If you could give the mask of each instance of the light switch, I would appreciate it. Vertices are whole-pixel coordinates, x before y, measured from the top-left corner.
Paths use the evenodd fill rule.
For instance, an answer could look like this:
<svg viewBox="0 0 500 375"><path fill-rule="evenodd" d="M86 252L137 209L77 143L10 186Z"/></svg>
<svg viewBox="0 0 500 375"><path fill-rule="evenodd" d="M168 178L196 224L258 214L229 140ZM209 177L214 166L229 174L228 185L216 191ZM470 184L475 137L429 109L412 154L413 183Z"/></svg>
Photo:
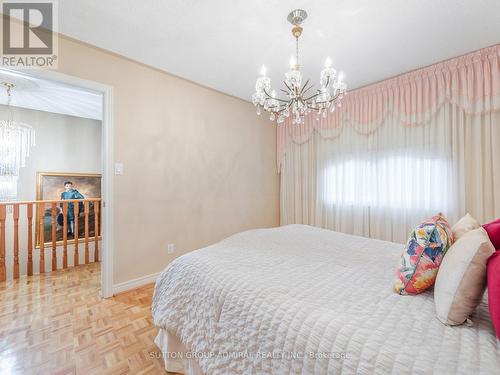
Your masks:
<svg viewBox="0 0 500 375"><path fill-rule="evenodd" d="M123 163L115 163L115 175L123 175L124 173L124 167Z"/></svg>
<svg viewBox="0 0 500 375"><path fill-rule="evenodd" d="M175 251L175 244L168 244L167 247L167 253L169 254L173 254Z"/></svg>

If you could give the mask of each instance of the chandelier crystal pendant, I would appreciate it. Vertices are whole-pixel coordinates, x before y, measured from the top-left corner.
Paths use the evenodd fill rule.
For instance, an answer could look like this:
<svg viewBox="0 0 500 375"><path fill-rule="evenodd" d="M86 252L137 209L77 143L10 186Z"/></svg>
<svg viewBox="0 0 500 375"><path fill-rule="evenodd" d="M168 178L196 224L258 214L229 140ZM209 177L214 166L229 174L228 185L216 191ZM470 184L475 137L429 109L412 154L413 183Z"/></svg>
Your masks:
<svg viewBox="0 0 500 375"><path fill-rule="evenodd" d="M11 106L12 90L15 86L14 84L5 82L0 83L6 89L7 95L7 114L0 119L0 200L14 199L17 195L17 181L20 169L25 166L26 158L29 157L30 148L35 145L35 133L33 128L26 124L14 121Z"/></svg>
<svg viewBox="0 0 500 375"><path fill-rule="evenodd" d="M293 124L300 124L304 123L305 116L313 111L317 113L317 119L326 118L328 109L333 112L336 106L341 107L341 99L345 96L347 88L342 76L331 66L331 60L327 58L323 69L320 74L320 89L314 91L309 79L303 84L299 54L299 39L303 30L301 25L307 17L306 11L298 9L293 11L288 15L287 20L293 25L292 34L296 40L296 57L290 61L290 70L285 73L284 86L281 90L286 97L279 97L271 87L271 79L266 76L266 70L264 65L261 70L261 76L257 79L255 87L256 91L252 96L252 103L256 106L258 115L263 110L269 112L271 121L276 120L279 125L291 116Z"/></svg>

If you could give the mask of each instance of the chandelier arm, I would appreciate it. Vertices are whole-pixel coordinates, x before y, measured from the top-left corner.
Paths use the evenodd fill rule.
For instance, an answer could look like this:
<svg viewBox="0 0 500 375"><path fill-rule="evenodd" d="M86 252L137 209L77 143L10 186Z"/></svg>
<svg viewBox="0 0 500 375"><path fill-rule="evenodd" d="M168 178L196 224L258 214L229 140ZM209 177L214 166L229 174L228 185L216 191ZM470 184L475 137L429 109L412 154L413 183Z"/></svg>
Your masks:
<svg viewBox="0 0 500 375"><path fill-rule="evenodd" d="M313 86L311 86L307 88L302 94L303 95L309 91Z"/></svg>
<svg viewBox="0 0 500 375"><path fill-rule="evenodd" d="M340 93L337 93L334 97L330 99L330 102L333 102L334 100L338 100L337 99L340 95Z"/></svg>
<svg viewBox="0 0 500 375"><path fill-rule="evenodd" d="M334 97L330 99L330 102L332 102L339 98L340 94L341 93L337 93Z"/></svg>
<svg viewBox="0 0 500 375"><path fill-rule="evenodd" d="M269 100L270 99L271 99L286 103L289 101L278 98L273 97L264 89L263 91Z"/></svg>
<svg viewBox="0 0 500 375"><path fill-rule="evenodd" d="M285 109L290 108L293 102L294 101L290 101L287 103L283 104L283 108Z"/></svg>
<svg viewBox="0 0 500 375"><path fill-rule="evenodd" d="M334 96L334 97L327 101L322 102L318 102L317 104L321 104L330 103L334 102L340 95L341 94L338 94ZM307 107L310 109L316 111L314 112L318 112L321 108L318 108L314 107L308 103L307 102Z"/></svg>
<svg viewBox="0 0 500 375"><path fill-rule="evenodd" d="M318 103L318 104L322 104L331 103L335 101L340 95L341 94L336 94L334 97L327 101L319 102Z"/></svg>
<svg viewBox="0 0 500 375"><path fill-rule="evenodd" d="M321 92L319 92L303 100L308 101L315 98L321 94Z"/></svg>
<svg viewBox="0 0 500 375"><path fill-rule="evenodd" d="M289 106L283 106L280 110L276 112L277 115L281 115L288 107Z"/></svg>
<svg viewBox="0 0 500 375"><path fill-rule="evenodd" d="M302 88L300 92L301 94L303 93L305 88L306 88L310 81L310 79L308 79L305 84Z"/></svg>
<svg viewBox="0 0 500 375"><path fill-rule="evenodd" d="M280 113L291 107L292 101L290 101L286 104L283 104L283 108L277 113Z"/></svg>
<svg viewBox="0 0 500 375"><path fill-rule="evenodd" d="M289 91L287 92L292 92L293 91L284 80L283 83Z"/></svg>

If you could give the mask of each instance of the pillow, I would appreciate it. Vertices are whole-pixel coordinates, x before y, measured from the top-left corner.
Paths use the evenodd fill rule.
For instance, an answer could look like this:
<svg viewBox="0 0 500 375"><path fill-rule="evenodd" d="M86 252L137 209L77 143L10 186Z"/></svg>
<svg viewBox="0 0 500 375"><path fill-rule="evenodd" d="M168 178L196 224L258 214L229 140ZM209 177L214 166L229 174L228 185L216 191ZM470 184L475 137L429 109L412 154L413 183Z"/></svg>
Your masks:
<svg viewBox="0 0 500 375"><path fill-rule="evenodd" d="M410 237L401 257L401 262L396 272L397 279L394 285L395 292L402 295L411 294L418 294L431 287L434 283L438 269L442 259L452 242L452 234L450 226L443 214L439 214L421 223L411 232Z"/></svg>
<svg viewBox="0 0 500 375"><path fill-rule="evenodd" d="M478 228L481 226L479 222L468 213L460 219L452 228L453 235L454 237L454 241L456 241L466 233L470 231Z"/></svg>
<svg viewBox="0 0 500 375"><path fill-rule="evenodd" d="M500 218L488 223L483 225L483 227L486 231L495 249L500 249Z"/></svg>
<svg viewBox="0 0 500 375"><path fill-rule="evenodd" d="M487 265L487 275L488 297L488 302L491 320L496 331L497 336L500 340L500 251L496 251L488 260Z"/></svg>
<svg viewBox="0 0 500 375"><path fill-rule="evenodd" d="M438 273L434 290L434 298L437 316L440 321L448 325L458 325L464 323L481 301L486 287L487 279L487 260L495 251L485 230L481 227L465 234L456 242L451 247L443 260Z"/></svg>

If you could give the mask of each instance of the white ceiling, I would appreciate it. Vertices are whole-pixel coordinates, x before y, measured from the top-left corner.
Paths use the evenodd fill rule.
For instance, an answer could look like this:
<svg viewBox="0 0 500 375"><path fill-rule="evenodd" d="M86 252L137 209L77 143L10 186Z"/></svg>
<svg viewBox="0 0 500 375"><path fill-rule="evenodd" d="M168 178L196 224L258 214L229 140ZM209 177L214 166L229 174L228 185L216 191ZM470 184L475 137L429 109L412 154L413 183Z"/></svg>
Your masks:
<svg viewBox="0 0 500 375"><path fill-rule="evenodd" d="M175 1L161 0L65 0L59 2L60 31L70 36L232 95L249 100L261 65L266 65L275 85L280 82L294 48L294 43L286 17L291 9L304 8L310 14L304 25L301 49L305 74L315 82L319 81L319 72L326 57L330 55L336 68L345 72L348 87L352 89L468 52L500 42L500 0L298 0L294 1L276 0L179 0Z"/></svg>
<svg viewBox="0 0 500 375"><path fill-rule="evenodd" d="M98 120L102 120L102 111L103 103L102 94L100 93L61 83L32 77L23 73L0 69L0 83L5 82L14 84L16 86L12 89L11 104L12 106L68 115ZM0 104L7 105L7 94L4 87L0 85Z"/></svg>

